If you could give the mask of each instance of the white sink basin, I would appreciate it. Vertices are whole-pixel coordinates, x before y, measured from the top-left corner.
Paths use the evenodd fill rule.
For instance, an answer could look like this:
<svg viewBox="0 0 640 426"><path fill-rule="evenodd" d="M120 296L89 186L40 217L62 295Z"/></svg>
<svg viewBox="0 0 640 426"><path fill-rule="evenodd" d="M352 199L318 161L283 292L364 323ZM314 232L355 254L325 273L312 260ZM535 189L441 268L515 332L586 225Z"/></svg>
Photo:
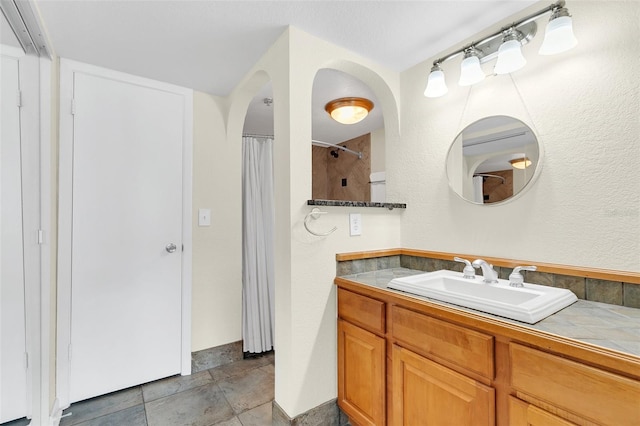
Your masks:
<svg viewBox="0 0 640 426"><path fill-rule="evenodd" d="M466 279L462 277L462 273L446 270L442 270L433 272L393 279L386 287L454 304L508 318L532 324L537 322L577 301L576 295L569 290L527 283L521 288L511 287L508 280L499 279L497 284L489 284L483 283L483 277L478 276L474 279Z"/></svg>

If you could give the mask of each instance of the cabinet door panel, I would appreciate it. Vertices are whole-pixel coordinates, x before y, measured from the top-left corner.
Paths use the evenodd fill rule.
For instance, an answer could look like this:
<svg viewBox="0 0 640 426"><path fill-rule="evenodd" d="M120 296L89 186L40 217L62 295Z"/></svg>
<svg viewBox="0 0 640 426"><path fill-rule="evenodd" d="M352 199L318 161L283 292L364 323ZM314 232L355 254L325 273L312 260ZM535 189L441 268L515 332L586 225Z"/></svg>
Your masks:
<svg viewBox="0 0 640 426"><path fill-rule="evenodd" d="M478 426L495 424L495 395L493 389L401 347L393 346L393 424L398 425Z"/></svg>
<svg viewBox="0 0 640 426"><path fill-rule="evenodd" d="M338 320L338 398L339 404L352 421L360 425L385 425L385 381L386 377L385 366L385 340L373 334L342 320Z"/></svg>

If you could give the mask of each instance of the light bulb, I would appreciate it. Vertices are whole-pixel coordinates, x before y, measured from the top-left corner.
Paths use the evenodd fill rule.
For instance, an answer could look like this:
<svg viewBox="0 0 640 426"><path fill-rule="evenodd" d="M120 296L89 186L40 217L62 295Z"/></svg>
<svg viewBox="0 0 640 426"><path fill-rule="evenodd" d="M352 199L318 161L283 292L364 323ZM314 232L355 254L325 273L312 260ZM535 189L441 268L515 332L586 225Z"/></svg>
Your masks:
<svg viewBox="0 0 640 426"><path fill-rule="evenodd" d="M443 71L440 69L439 65L434 65L428 77L427 86L423 95L430 98L434 98L442 96L448 92Z"/></svg>
<svg viewBox="0 0 640 426"><path fill-rule="evenodd" d="M546 27L544 40L539 50L539 54L544 55L551 55L563 52L569 50L577 45L577 40L573 34L572 19L566 8L560 8L552 14L549 22Z"/></svg>
<svg viewBox="0 0 640 426"><path fill-rule="evenodd" d="M479 58L476 52L470 51L465 53L465 57L461 64L461 70L459 82L458 84L461 86L468 86L477 83L485 79L485 75L481 68Z"/></svg>

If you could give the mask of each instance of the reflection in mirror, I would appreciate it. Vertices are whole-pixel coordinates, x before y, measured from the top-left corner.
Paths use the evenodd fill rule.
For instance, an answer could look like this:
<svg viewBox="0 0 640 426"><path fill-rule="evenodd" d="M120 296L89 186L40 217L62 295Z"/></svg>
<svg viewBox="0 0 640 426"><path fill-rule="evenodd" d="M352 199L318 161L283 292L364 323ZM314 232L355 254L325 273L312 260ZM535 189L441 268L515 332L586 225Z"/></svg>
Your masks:
<svg viewBox="0 0 640 426"><path fill-rule="evenodd" d="M507 116L492 116L477 121L468 126L457 135L450 148L447 158L447 174L450 186L454 192L466 200L476 204L489 204L498 203L508 200L522 192L540 169L540 149L537 138L531 129L521 121Z"/></svg>
<svg viewBox="0 0 640 426"><path fill-rule="evenodd" d="M313 85L312 112L312 199L319 200L363 201L385 202L385 181L384 177L385 163L384 155L385 149L385 135L382 111L371 88L354 76L334 69L322 69L317 72ZM325 105L330 101L346 97L360 97L373 101L374 107L363 120L355 124L346 125L333 120L325 110Z"/></svg>

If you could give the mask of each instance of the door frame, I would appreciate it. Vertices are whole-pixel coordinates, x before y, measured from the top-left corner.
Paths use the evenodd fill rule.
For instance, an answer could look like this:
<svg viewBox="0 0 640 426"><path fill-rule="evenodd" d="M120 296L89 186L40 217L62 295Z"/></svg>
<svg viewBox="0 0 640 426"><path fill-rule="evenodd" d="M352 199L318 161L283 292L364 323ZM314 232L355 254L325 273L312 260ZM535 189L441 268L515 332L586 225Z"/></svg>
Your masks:
<svg viewBox="0 0 640 426"><path fill-rule="evenodd" d="M21 96L20 119L22 162L23 233L25 274L24 278L25 294L25 345L28 356L26 376L27 380L27 415L34 424L45 424L49 416L49 370L50 278L49 252L50 208L50 112L50 67L51 63L50 59L25 54L22 49L12 46L0 45L1 55L17 59L19 66L19 83Z"/></svg>
<svg viewBox="0 0 640 426"><path fill-rule="evenodd" d="M74 73L82 73L112 79L181 95L184 101L183 131L182 214L182 235L183 247L181 271L182 278L181 375L191 375L191 310L192 280L192 196L193 90L186 88L66 59L60 58L60 132L59 165L58 250L58 264L57 334L56 391L60 409L66 409L70 404L69 389L69 348L71 341L71 281L72 235L73 133L73 117L72 110Z"/></svg>

